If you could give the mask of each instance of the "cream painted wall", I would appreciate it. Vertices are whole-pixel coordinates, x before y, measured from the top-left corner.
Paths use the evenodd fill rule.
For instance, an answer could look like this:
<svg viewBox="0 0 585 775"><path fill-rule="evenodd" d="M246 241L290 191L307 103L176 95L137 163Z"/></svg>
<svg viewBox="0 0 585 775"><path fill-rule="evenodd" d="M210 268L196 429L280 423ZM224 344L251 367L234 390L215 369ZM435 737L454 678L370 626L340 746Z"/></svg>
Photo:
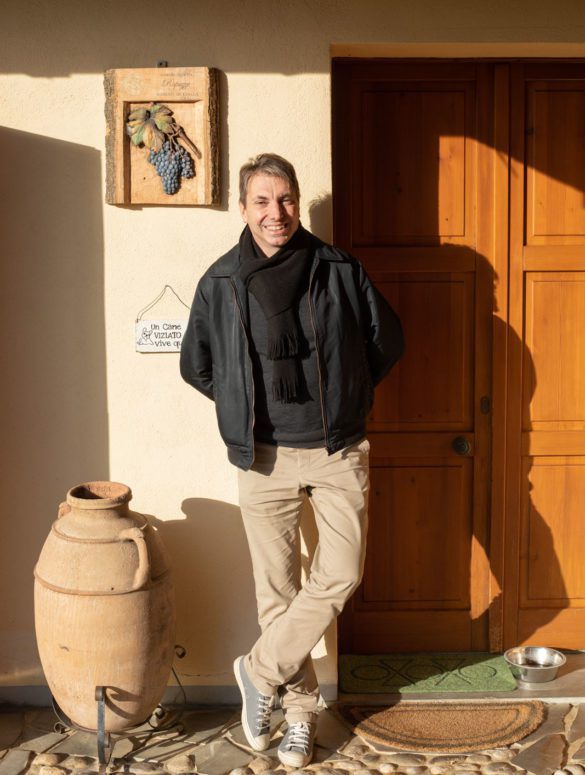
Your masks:
<svg viewBox="0 0 585 775"><path fill-rule="evenodd" d="M494 2L400 0L240 2L224 0L124 3L107 0L5 0L2 5L3 46L0 52L1 125L0 132L3 271L1 314L5 333L2 414L3 428L0 655L0 685L20 687L44 683L35 647L32 607L32 569L59 502L71 485L100 476L128 483L134 491L133 508L154 515L174 561L179 617L177 639L189 653L178 666L183 682L202 691L193 697L216 699L227 695L204 688L232 686L231 660L250 646L257 631L249 558L238 514L235 469L229 465L216 429L213 405L179 380L177 355L145 355L134 352L133 324L136 313L170 283L189 304L197 281L209 264L236 241L241 225L237 207L237 176L240 163L264 149L284 154L295 164L302 187L302 221L327 240L331 230L330 46L343 55L425 56L585 56L585 19L581 0ZM103 72L108 68L153 66L161 58L176 66L213 65L221 70L222 205L216 208L120 207L104 205L104 151ZM333 688L336 682L336 643L333 629L315 651L321 682ZM309 547L315 542L309 518L304 525Z"/></svg>

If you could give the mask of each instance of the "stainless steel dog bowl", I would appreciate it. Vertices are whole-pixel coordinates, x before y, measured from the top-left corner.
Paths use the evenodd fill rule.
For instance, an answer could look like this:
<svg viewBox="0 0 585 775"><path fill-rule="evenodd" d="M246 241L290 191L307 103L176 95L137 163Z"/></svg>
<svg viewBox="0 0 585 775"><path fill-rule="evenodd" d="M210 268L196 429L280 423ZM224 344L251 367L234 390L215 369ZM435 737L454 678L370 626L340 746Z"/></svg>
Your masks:
<svg viewBox="0 0 585 775"><path fill-rule="evenodd" d="M516 679L526 683L539 683L553 680L556 676L558 670L566 661L566 657L560 652L554 649L545 647L516 647L505 651L504 657Z"/></svg>

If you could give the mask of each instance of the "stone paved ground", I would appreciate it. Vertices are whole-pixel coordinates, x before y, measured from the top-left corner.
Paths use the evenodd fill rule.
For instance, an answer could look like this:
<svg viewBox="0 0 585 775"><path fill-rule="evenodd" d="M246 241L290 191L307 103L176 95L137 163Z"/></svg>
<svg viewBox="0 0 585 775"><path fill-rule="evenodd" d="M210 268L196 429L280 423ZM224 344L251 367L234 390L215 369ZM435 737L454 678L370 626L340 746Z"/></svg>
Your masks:
<svg viewBox="0 0 585 775"><path fill-rule="evenodd" d="M184 711L180 722L183 728L165 731L145 725L116 740L109 766L98 767L95 736L80 731L55 729L56 716L48 709L19 710L5 707L0 711L0 775L123 775L229 775L287 775L292 769L279 764L276 753L282 732L283 718L280 710L273 713L273 740L270 748L261 754L255 753L245 745L237 708L223 708ZM554 703L547 706L547 719L536 732L513 746L476 753L451 755L412 753L388 750L376 752L362 739L352 734L331 710L325 709L320 713L314 761L309 767L294 774L321 775L454 775L502 775L506 773L531 773L535 775L585 775L585 704Z"/></svg>

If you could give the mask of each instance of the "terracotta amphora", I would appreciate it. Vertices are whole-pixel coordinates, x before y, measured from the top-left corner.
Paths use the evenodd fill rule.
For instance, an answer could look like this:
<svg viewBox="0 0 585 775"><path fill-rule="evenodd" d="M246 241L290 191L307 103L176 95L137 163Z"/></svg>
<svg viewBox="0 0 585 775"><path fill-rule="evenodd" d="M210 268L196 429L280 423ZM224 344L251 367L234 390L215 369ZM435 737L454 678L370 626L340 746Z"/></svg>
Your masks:
<svg viewBox="0 0 585 775"><path fill-rule="evenodd" d="M35 627L41 662L51 691L62 711L78 726L92 731L97 729L96 687L105 686L105 731L112 732L123 730L147 720L163 695L170 674L174 652L175 608L168 558L158 534L142 515L129 510L130 487L114 482L87 482L71 489L45 542L35 569Z"/></svg>

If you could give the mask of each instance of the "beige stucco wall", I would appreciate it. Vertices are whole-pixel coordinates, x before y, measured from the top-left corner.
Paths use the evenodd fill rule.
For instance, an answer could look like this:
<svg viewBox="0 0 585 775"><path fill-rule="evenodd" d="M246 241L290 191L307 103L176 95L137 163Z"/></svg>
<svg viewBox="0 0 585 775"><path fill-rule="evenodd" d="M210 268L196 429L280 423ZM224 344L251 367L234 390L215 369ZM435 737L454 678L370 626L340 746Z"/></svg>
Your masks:
<svg viewBox="0 0 585 775"><path fill-rule="evenodd" d="M143 355L134 351L133 326L136 313L169 284L189 303L201 272L236 240L241 227L237 206L237 172L242 161L264 149L284 154L296 165L302 189L302 221L327 240L331 230L330 45L340 55L413 56L585 56L585 22L581 0L494 2L401 0L240 2L224 0L124 3L109 0L5 0L2 4L3 43L0 50L2 266L3 375L2 380L2 531L0 539L0 687L43 685L34 638L32 603L32 568L59 503L69 486L88 479L107 478L128 483L135 493L133 508L155 516L176 568L178 639L189 654L178 666L183 682L195 688L195 699L218 699L232 683L231 660L250 647L257 631L249 560L236 505L236 471L228 463L216 429L213 405L179 380L177 355ZM104 205L104 151L103 72L108 68L153 66L161 58L176 66L214 66L221 70L222 205L216 208L120 207ZM336 682L336 643L333 629L315 651L321 682L332 688ZM157 311L175 317L179 308L171 303ZM309 547L315 542L309 518L304 525Z"/></svg>

